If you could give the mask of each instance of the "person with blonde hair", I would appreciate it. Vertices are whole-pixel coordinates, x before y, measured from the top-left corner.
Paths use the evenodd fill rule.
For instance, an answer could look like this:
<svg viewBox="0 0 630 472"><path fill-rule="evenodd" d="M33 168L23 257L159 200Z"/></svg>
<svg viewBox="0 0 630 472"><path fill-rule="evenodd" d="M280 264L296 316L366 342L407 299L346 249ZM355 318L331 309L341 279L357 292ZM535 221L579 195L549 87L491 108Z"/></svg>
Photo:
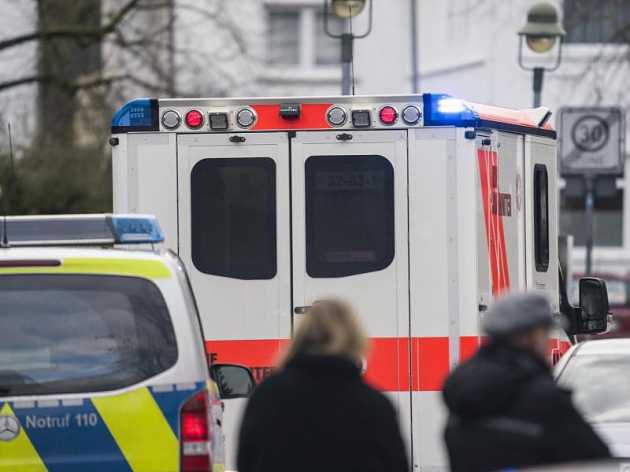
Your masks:
<svg viewBox="0 0 630 472"><path fill-rule="evenodd" d="M294 472L327 471L354 472L409 472L407 456L393 405L384 395L366 384L361 376L368 348L368 340L358 319L349 305L337 299L327 299L314 303L297 326L292 340L279 364L278 370L255 390L246 408L240 431L237 462L239 472L289 471Z"/></svg>

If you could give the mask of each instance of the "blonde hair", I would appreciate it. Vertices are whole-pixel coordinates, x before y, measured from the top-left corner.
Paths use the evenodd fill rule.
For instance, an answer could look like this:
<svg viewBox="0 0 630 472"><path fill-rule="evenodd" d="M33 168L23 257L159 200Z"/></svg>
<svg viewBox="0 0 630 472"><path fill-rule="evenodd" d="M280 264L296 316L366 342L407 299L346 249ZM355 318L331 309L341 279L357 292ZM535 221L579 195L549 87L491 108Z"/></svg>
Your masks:
<svg viewBox="0 0 630 472"><path fill-rule="evenodd" d="M299 323L292 340L279 364L283 367L296 356L304 354L319 355L336 355L358 363L364 358L368 349L368 339L354 311L350 305L338 299L325 299L316 302L308 309L303 319Z"/></svg>

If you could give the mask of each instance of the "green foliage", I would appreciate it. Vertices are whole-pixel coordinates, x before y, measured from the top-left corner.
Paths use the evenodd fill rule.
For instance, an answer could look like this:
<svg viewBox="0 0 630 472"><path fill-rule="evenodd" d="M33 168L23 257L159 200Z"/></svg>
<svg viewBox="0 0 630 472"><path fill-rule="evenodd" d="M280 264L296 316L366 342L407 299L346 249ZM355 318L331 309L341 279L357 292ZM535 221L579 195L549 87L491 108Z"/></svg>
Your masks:
<svg viewBox="0 0 630 472"><path fill-rule="evenodd" d="M9 155L0 155L0 183L3 194L1 212L8 208L8 214L43 214L112 212L112 191L111 160L108 148L80 148L70 149L33 147L25 152L20 158L15 160L12 170Z"/></svg>

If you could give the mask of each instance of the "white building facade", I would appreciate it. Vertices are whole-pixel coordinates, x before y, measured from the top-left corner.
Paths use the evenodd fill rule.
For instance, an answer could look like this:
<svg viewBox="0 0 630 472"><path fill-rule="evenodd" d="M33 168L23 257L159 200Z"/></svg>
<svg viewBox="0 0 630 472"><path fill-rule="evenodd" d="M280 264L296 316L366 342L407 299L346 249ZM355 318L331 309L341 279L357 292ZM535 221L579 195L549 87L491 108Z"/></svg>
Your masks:
<svg viewBox="0 0 630 472"><path fill-rule="evenodd" d="M418 70L418 87L419 91L442 92L471 101L518 108L532 107L532 73L520 68L518 61L519 40L517 32L525 22L528 10L537 0L417 0ZM629 48L630 36L625 36L626 29L630 29L630 2L619 0L556 0L556 4L568 33L562 48L562 62L558 70L545 74L541 103L552 110L556 120L562 106L620 106L625 109L630 105L630 98L626 98L626 78L630 67ZM266 24L266 62L260 73L258 93L269 95L322 95L339 92L340 87L340 66L333 61L334 41L324 36L321 22L322 0L265 0L264 5ZM356 94L412 93L412 63L411 0L374 0L373 31L368 37L355 42ZM625 175L609 178L606 192L595 196L595 231L594 272L626 274L630 266L630 203ZM583 198L561 190L561 231L575 236L574 268L578 273L584 270L585 219ZM365 11L352 26L356 30L364 29L367 15ZM323 54L327 61L317 61Z"/></svg>

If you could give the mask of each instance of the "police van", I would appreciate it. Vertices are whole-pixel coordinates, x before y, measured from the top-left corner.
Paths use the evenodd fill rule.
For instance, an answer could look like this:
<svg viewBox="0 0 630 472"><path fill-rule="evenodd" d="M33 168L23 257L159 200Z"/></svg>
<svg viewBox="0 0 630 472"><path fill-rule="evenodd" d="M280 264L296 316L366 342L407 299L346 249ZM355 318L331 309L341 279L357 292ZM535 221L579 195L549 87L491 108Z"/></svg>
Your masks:
<svg viewBox="0 0 630 472"><path fill-rule="evenodd" d="M197 310L184 267L174 253L150 249L164 238L155 217L135 215L85 215L79 216L15 217L0 219L0 435L0 472L88 471L187 472L224 471L224 444L220 390L230 397L246 396L254 385L249 372L236 366L213 366L215 382L210 379ZM148 249L128 249L130 244L150 245Z"/></svg>
<svg viewBox="0 0 630 472"><path fill-rule="evenodd" d="M386 392L396 404L415 468L440 468L447 462L440 443L444 418L440 395L443 379L454 366L475 352L481 341L479 323L494 298L509 291L532 290L546 295L556 312L563 311L571 321L568 330L555 333L549 355L556 358L569 347L572 333L601 331L606 326L605 286L598 280L584 280L584 309L570 306L559 283L556 137L547 108L516 110L476 104L441 94L420 95L217 99L134 99L115 114L112 125L114 210L155 213L164 224L167 246L179 254L189 271L205 330L207 355L215 362L236 362L250 366L259 380L271 371L276 358L309 306L321 296L340 296L355 305L370 335L373 347L366 375L367 381ZM226 423L237 421L226 408Z"/></svg>

